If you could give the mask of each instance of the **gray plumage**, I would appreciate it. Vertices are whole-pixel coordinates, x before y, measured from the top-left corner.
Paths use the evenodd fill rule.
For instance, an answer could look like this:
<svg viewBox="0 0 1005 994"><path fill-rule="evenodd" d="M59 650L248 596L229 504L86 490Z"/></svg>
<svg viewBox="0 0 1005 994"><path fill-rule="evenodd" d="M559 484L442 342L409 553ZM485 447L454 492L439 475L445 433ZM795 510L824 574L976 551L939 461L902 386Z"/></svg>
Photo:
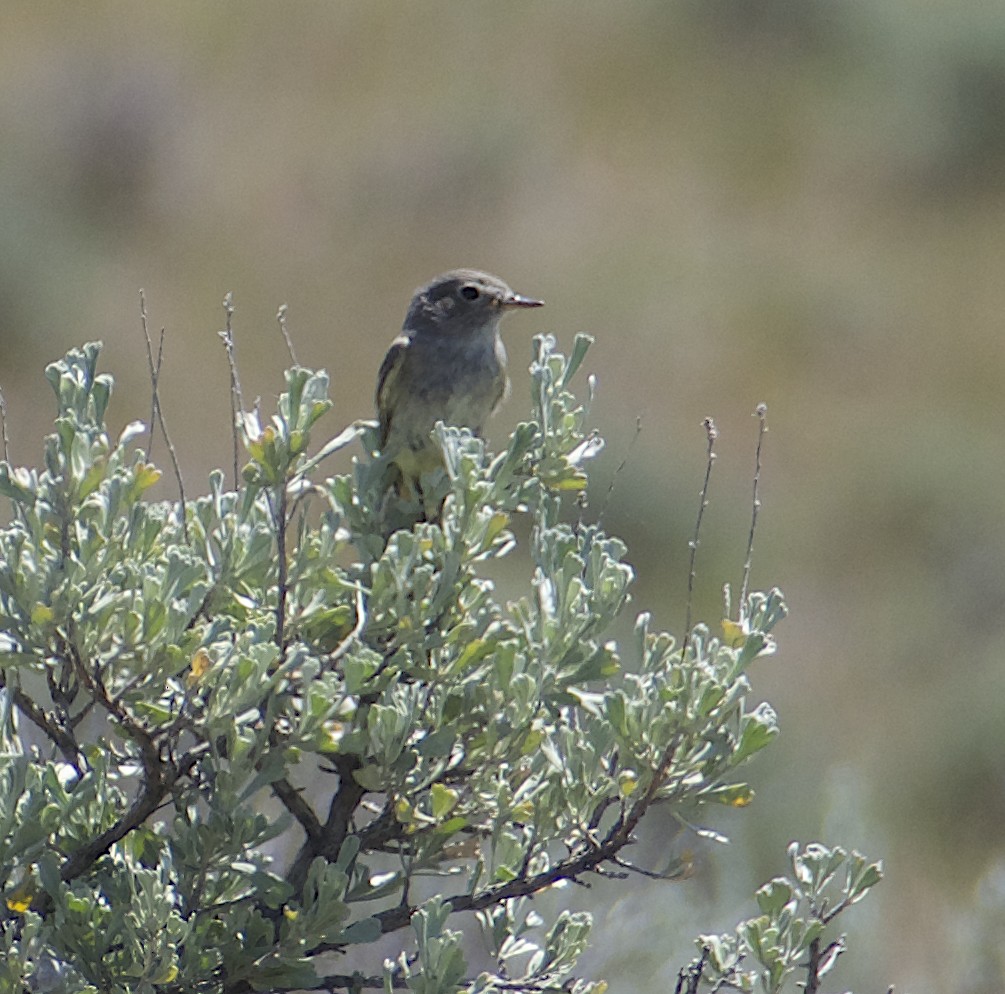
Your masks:
<svg viewBox="0 0 1005 994"><path fill-rule="evenodd" d="M376 393L381 452L396 463L403 477L413 479L439 464L439 453L429 437L436 422L466 427L477 434L508 393L507 357L499 332L500 321L508 309L540 306L543 302L518 295L496 277L479 271L462 269L443 274L417 290L411 302L401 333L393 342L380 368Z"/></svg>

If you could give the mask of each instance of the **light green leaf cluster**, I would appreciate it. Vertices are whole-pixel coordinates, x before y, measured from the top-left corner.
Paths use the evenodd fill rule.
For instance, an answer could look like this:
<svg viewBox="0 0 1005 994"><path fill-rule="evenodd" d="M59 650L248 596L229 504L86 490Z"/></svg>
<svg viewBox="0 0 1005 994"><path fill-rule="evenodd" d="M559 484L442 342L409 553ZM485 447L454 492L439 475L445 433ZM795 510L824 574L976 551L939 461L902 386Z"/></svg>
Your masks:
<svg viewBox="0 0 1005 994"><path fill-rule="evenodd" d="M134 446L138 425L112 440L104 423L112 382L97 370L99 346L88 344L46 370L59 407L41 472L0 464L0 491L12 501L13 519L0 533L0 882L7 916L0 925L4 978L42 990L122 992L223 992L404 985L413 991L597 989L572 975L589 931L589 916L569 910L549 925L527 910L528 897L617 863L645 814L658 803L689 824L707 803L742 808L753 796L736 771L778 734L772 710L747 704L749 666L772 649L771 631L786 611L779 592L752 595L721 639L699 625L681 645L639 615L633 643L621 649L610 636L634 578L623 543L597 526L571 522L562 495L583 491L586 464L602 445L568 386L590 343L581 335L567 359L547 337L534 345L532 414L498 455L462 428L436 427L444 468L423 477L421 500L389 493L371 426L355 423L311 455L312 437L330 407L327 374L294 367L270 422L242 414L239 427L249 461L235 492L214 472L205 495L182 502L149 500L158 472ZM486 560L515 553L514 517L530 519L526 595L503 604L483 571ZM477 914L497 967L472 975L461 942L465 913ZM368 451L347 475L320 479L322 460L360 438ZM362 973L367 946L381 941L384 975Z"/></svg>
<svg viewBox="0 0 1005 994"><path fill-rule="evenodd" d="M831 971L846 948L843 935L835 935L830 925L841 914L860 900L882 879L882 864L869 861L859 853L815 843L802 847L793 842L789 848L792 876L774 878L759 889L756 895L760 915L739 924L734 934L699 937L701 983L712 990L729 989L777 994L787 989L805 989L812 977L812 989L817 989L817 981ZM699 990L698 984L688 990Z"/></svg>

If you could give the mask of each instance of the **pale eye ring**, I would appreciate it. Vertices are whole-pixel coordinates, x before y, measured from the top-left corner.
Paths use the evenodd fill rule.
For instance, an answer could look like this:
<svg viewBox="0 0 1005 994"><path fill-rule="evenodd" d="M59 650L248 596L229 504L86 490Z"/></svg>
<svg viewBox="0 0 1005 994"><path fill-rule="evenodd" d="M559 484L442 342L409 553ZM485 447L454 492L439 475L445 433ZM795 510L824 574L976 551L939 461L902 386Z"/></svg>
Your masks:
<svg viewBox="0 0 1005 994"><path fill-rule="evenodd" d="M480 295L480 292L478 288L472 284L466 284L460 288L460 294L466 301L474 301L478 299Z"/></svg>

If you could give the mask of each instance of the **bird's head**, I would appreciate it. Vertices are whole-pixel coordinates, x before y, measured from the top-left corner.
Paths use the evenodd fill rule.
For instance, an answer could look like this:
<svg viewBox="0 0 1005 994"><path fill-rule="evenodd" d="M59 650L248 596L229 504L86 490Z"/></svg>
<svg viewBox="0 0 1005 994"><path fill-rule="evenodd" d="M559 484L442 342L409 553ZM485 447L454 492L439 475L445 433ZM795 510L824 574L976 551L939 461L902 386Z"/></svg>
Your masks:
<svg viewBox="0 0 1005 994"><path fill-rule="evenodd" d="M517 294L499 278L477 270L459 269L442 274L417 290L411 302L404 326L406 332L431 332L440 334L463 335L470 334L486 326L495 327L505 312L511 309L543 306L542 301Z"/></svg>

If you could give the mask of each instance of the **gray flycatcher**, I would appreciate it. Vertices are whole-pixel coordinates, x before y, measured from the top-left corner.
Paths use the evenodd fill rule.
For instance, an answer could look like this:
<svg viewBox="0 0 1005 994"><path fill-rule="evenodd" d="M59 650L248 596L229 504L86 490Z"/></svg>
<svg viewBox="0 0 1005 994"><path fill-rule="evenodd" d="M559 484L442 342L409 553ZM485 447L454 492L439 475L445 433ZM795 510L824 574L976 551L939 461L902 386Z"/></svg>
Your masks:
<svg viewBox="0 0 1005 994"><path fill-rule="evenodd" d="M477 270L457 269L437 277L414 293L400 334L392 343L379 370L376 394L381 454L397 467L399 493L416 493L420 476L442 464L442 456L430 436L437 420L480 434L485 422L508 394L507 355L499 332L500 320L509 309L540 307L544 302L517 294L499 278Z"/></svg>

